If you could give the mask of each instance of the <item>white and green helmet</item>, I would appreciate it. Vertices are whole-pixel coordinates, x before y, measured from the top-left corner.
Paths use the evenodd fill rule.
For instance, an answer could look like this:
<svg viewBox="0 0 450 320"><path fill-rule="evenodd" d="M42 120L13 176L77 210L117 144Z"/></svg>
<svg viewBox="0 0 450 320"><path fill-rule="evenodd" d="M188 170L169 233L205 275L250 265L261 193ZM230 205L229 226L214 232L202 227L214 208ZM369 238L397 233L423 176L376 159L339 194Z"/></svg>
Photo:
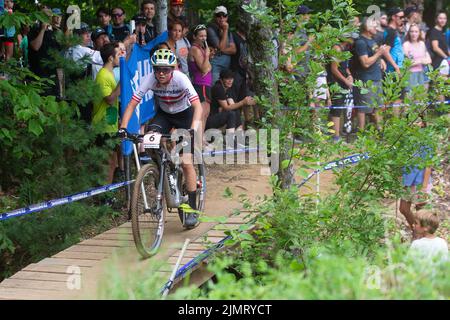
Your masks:
<svg viewBox="0 0 450 320"><path fill-rule="evenodd" d="M176 67L177 65L177 61L176 57L171 50L165 49L160 49L156 51L155 51L151 58L151 65L154 67Z"/></svg>

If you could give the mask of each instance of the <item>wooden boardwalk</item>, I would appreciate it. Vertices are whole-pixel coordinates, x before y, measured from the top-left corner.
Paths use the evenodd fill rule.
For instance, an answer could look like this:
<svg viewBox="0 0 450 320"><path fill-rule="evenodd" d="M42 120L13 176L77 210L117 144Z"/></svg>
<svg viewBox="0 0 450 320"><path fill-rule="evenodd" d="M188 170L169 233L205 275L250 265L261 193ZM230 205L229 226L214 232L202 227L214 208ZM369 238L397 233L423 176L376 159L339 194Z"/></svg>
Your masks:
<svg viewBox="0 0 450 320"><path fill-rule="evenodd" d="M169 263L160 269L167 281L180 253L182 244L186 238L192 239L182 261L183 265L206 250L209 244L219 242L226 236L224 229L237 228L245 222L243 217L249 213L242 213L241 216L229 217L225 224L209 223L202 223L195 230L183 231L177 214L168 214L166 224L163 242L160 252L155 257L142 261L136 252L130 222L79 243L50 257L29 265L16 274L0 283L0 299L23 300L42 300L49 299L53 300L80 299L96 299L99 283L99 279L105 272L105 268L113 256L119 256L122 260L126 267L138 264L146 264L144 268L155 259ZM231 202L234 206L230 208L230 201L222 198L207 204L206 216L220 216L220 213L230 216L234 209L242 208L238 201ZM203 273L199 278L194 276L190 279L199 285L212 275ZM240 182L238 188L254 188L255 182L252 178L244 183ZM270 192L270 187L267 182L259 185L260 190L255 190L261 194L265 191ZM224 192L222 188L214 194L209 193L208 197L216 198ZM227 212L223 212L225 202L228 208ZM195 269L201 269L202 265L198 265ZM232 181L231 185L237 183Z"/></svg>

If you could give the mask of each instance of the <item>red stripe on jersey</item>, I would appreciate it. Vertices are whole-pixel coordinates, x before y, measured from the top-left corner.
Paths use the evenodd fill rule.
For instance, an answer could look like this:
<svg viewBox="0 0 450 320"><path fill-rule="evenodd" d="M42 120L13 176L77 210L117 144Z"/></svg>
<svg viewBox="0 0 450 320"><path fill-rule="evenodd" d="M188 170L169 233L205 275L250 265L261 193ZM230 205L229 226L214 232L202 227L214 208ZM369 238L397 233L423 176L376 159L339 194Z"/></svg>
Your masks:
<svg viewBox="0 0 450 320"><path fill-rule="evenodd" d="M188 100L192 103L196 101L199 100L200 100L198 96L196 96Z"/></svg>
<svg viewBox="0 0 450 320"><path fill-rule="evenodd" d="M132 100L133 100L137 102L141 102L142 98L139 97L135 95L132 96Z"/></svg>

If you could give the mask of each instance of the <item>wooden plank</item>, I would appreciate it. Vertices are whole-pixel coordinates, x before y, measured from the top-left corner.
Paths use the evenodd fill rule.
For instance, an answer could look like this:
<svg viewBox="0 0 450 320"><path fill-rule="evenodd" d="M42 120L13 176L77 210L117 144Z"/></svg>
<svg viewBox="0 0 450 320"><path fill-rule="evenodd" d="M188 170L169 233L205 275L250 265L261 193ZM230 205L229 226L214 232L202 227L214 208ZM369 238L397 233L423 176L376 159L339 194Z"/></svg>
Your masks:
<svg viewBox="0 0 450 320"><path fill-rule="evenodd" d="M109 254L101 253L81 252L80 252L66 251L66 250L61 252L51 257L55 258L74 259L90 260L99 261L100 261L110 256Z"/></svg>
<svg viewBox="0 0 450 320"><path fill-rule="evenodd" d="M37 290L33 289L13 288L0 288L0 299L9 300L50 300L63 299L61 292L56 291Z"/></svg>
<svg viewBox="0 0 450 320"><path fill-rule="evenodd" d="M202 250L206 250L206 248L203 244L199 243L191 242L189 245L188 250L192 250L197 251ZM179 249L179 246L174 247L178 249Z"/></svg>
<svg viewBox="0 0 450 320"><path fill-rule="evenodd" d="M110 240L119 241L130 242L130 241L134 243L133 237L132 234L110 234L104 233L93 238L93 239L97 240Z"/></svg>
<svg viewBox="0 0 450 320"><path fill-rule="evenodd" d="M41 281L39 280L33 280L11 279L5 279L1 284L1 288L15 288L32 289L36 289L44 291L62 291L69 290L67 287L67 283L65 282Z"/></svg>
<svg viewBox="0 0 450 320"><path fill-rule="evenodd" d="M71 247L65 250L65 251L76 252L98 253L111 254L116 250L118 249L114 247L94 246L79 245L75 245Z"/></svg>
<svg viewBox="0 0 450 320"><path fill-rule="evenodd" d="M110 230L109 230L103 233L104 234L132 234L132 232L131 228L115 228Z"/></svg>
<svg viewBox="0 0 450 320"><path fill-rule="evenodd" d="M190 243L195 244L202 244L206 247L207 247L212 244L215 244L219 242L225 238L223 237L208 237L205 239L202 235L202 237L195 240Z"/></svg>
<svg viewBox="0 0 450 320"><path fill-rule="evenodd" d="M70 259L64 258L66 259L60 258L46 258L37 263L40 265L56 265L69 266L88 267L92 267L98 265L98 261L79 259Z"/></svg>
<svg viewBox="0 0 450 320"><path fill-rule="evenodd" d="M209 237L218 237L225 238L227 236L223 231L219 230L210 230L205 234Z"/></svg>
<svg viewBox="0 0 450 320"><path fill-rule="evenodd" d="M90 246L101 246L117 248L132 247L136 246L131 242L124 242L122 241L120 242L112 240L89 239L82 242L77 245Z"/></svg>
<svg viewBox="0 0 450 320"><path fill-rule="evenodd" d="M195 257L199 255L202 251L198 251L190 250L189 249L185 251L184 257L194 258ZM173 256L179 256L180 252L179 250L177 253L173 254Z"/></svg>
<svg viewBox="0 0 450 320"><path fill-rule="evenodd" d="M77 270L69 270L73 272L69 273L68 272L68 266L60 265L47 265L31 264L28 266L21 270L23 271L38 272L43 272L68 275L66 274L78 274ZM81 267L78 269L81 275L87 272L91 267Z"/></svg>
<svg viewBox="0 0 450 320"><path fill-rule="evenodd" d="M169 264L174 265L175 265L178 259L178 256L171 256L167 261ZM181 263L180 268L184 265L186 264L194 258L192 257L187 257L183 256Z"/></svg>
<svg viewBox="0 0 450 320"><path fill-rule="evenodd" d="M71 275L67 274L62 274L54 273L42 272L20 271L11 277L10 279L32 280L50 281L59 282L66 282L68 278Z"/></svg>

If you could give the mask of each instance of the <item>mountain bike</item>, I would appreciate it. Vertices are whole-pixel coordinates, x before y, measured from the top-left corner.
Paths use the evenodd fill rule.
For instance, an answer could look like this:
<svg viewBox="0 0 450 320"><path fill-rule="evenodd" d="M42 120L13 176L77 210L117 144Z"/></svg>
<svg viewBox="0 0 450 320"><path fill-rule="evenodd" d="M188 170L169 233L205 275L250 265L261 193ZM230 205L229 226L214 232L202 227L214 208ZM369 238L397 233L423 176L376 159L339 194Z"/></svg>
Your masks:
<svg viewBox="0 0 450 320"><path fill-rule="evenodd" d="M133 238L137 249L143 258L148 258L156 254L161 244L164 231L164 227L167 211L172 212L176 209L183 225L188 213L183 205L189 203L183 173L180 162L175 158L179 158L179 154L170 150L181 141L172 139L172 135L162 134L156 131L151 131L144 135L138 135L128 134L127 139L133 142L133 149L138 170L131 197L131 217ZM197 197L196 202L198 211L204 211L206 188L206 176L203 161L195 166L197 177ZM146 153L151 161L141 167L141 163L138 152L138 143L143 144ZM190 143L193 143L192 130ZM186 145L185 136L182 143Z"/></svg>

